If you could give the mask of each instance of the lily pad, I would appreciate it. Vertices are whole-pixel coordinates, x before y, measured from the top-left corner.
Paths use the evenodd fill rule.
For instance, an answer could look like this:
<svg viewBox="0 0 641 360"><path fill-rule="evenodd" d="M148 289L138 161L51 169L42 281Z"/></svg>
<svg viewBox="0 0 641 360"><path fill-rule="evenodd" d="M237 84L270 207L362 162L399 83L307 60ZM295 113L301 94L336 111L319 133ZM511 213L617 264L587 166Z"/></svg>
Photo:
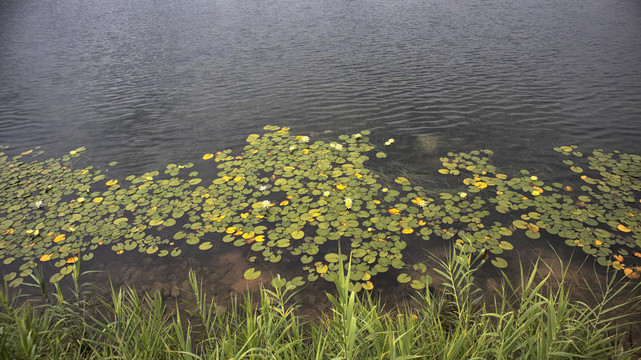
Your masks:
<svg viewBox="0 0 641 360"><path fill-rule="evenodd" d="M243 275L246 280L254 280L261 276L261 271L257 270L254 268L250 268L246 270Z"/></svg>

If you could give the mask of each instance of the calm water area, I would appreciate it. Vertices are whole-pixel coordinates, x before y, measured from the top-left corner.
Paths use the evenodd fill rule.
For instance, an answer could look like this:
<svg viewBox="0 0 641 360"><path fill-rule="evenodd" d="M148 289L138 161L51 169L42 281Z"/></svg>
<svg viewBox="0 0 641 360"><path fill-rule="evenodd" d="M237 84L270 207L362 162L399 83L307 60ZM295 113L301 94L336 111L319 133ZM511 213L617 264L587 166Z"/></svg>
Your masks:
<svg viewBox="0 0 641 360"><path fill-rule="evenodd" d="M328 137L371 129L371 141L380 144L391 137L396 140L387 160L429 180L439 168L439 157L448 152L493 149L497 166L512 170L529 169L561 181L573 175L560 161L554 146L576 144L586 154L595 148L641 154L641 3L637 0L533 0L527 1L481 0L251 0L134 0L0 0L0 142L15 153L39 146L53 157L85 145L89 165L101 167L114 160L119 164L110 172L123 176L164 169L167 164L193 162L207 153L228 149L240 150L249 134L260 132L264 125L289 126L295 134L324 134ZM117 283L135 283L147 290L161 289L168 298L185 286L186 272L191 265L207 279L207 285L220 301L244 287L243 272L249 265L245 250L222 246L176 260L130 254L117 256L108 249L86 265L108 270ZM530 258L532 250L551 262L555 256L542 239L536 244L524 237L522 258ZM498 272L488 269L487 287L498 281ZM322 295L306 296L304 304L315 305ZM397 286L383 277L377 287ZM557 248L562 257L570 254L571 248ZM431 250L444 252L442 243L434 243ZM205 175L215 176L215 169L199 169ZM323 290L327 285L317 281L311 285Z"/></svg>

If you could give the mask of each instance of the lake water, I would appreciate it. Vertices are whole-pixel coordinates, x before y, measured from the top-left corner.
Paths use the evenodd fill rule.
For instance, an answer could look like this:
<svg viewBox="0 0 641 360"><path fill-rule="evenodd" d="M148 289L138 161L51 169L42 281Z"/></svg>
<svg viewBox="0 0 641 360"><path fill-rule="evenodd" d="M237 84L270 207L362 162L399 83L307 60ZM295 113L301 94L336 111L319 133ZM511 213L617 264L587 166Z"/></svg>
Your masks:
<svg viewBox="0 0 641 360"><path fill-rule="evenodd" d="M577 144L584 153L596 148L641 154L641 3L636 0L526 1L486 0L451 1L283 0L106 1L88 0L17 1L0 0L0 142L16 153L39 145L54 157L84 145L91 164L104 167L109 161L118 161L116 172L125 175L165 168L166 164L192 162L206 153L241 148L248 134L258 132L266 125L288 126L297 134L332 131L328 136L371 129L374 143L396 138L388 160L426 177L438 170L438 157L446 152L493 149L499 167L560 170L553 146ZM235 277L242 276L242 257L230 249L210 275L225 289L235 286L228 271L217 271L230 263ZM132 264L106 266L124 273ZM166 293L180 284L184 277L167 286ZM554 175L558 180L570 175L570 171ZM157 258L145 265L158 267ZM113 264L120 261L104 255ZM136 276L129 273L123 282Z"/></svg>

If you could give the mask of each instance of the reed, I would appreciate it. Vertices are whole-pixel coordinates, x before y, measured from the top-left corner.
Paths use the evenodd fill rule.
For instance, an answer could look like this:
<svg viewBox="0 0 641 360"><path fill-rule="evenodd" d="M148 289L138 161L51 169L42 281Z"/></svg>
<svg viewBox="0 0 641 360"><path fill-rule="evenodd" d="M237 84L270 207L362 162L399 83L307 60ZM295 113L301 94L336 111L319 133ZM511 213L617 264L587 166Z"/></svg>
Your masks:
<svg viewBox="0 0 641 360"><path fill-rule="evenodd" d="M50 292L42 275L35 273L29 285L39 289L41 295L37 302L20 296L9 296L7 285L0 293L0 359L332 359L551 359L574 358L599 359L628 359L638 356L640 349L624 345L624 333L631 323L621 310L633 308L640 300L637 295L618 300L634 284L611 275L606 282L589 285L594 300L589 304L571 299L567 269L555 276L542 274L546 264L537 261L529 272L520 267L520 281L512 284L506 276L489 304L473 278L483 260L456 247L446 259L433 259L443 285L434 291L417 292L413 303L403 304L387 310L378 298L368 292L358 294L349 290L349 267L334 279L336 292L328 295L332 311L319 315L319 319L308 319L297 315L298 306L293 300L295 292L278 276L272 280L271 288L262 288L255 302L249 293L223 311L204 294L195 272L189 275L194 302L177 304L177 312L169 314L159 293L140 295L134 288L116 289L111 287L108 296L102 297L92 292L90 284L83 284L78 264L74 265L72 292L66 297L57 285Z"/></svg>

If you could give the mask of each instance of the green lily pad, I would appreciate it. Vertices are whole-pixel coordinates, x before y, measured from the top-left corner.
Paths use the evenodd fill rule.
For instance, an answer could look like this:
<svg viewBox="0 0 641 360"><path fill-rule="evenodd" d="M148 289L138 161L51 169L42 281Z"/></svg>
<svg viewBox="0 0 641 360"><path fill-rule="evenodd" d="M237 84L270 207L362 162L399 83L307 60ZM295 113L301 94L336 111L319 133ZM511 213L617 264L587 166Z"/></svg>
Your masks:
<svg viewBox="0 0 641 360"><path fill-rule="evenodd" d="M405 273L402 273L398 275L397 280L400 283L407 283L411 281L412 280L411 276Z"/></svg>
<svg viewBox="0 0 641 360"><path fill-rule="evenodd" d="M410 284L411 287L417 290L420 290L425 288L425 283L419 280L412 280Z"/></svg>
<svg viewBox="0 0 641 360"><path fill-rule="evenodd" d="M252 280L256 279L261 276L261 271L257 270L254 268L248 268L244 273L244 275L243 275L246 280Z"/></svg>
<svg viewBox="0 0 641 360"><path fill-rule="evenodd" d="M493 265L498 268L506 268L508 264L507 261L500 257L496 257L491 260L492 265Z"/></svg>

